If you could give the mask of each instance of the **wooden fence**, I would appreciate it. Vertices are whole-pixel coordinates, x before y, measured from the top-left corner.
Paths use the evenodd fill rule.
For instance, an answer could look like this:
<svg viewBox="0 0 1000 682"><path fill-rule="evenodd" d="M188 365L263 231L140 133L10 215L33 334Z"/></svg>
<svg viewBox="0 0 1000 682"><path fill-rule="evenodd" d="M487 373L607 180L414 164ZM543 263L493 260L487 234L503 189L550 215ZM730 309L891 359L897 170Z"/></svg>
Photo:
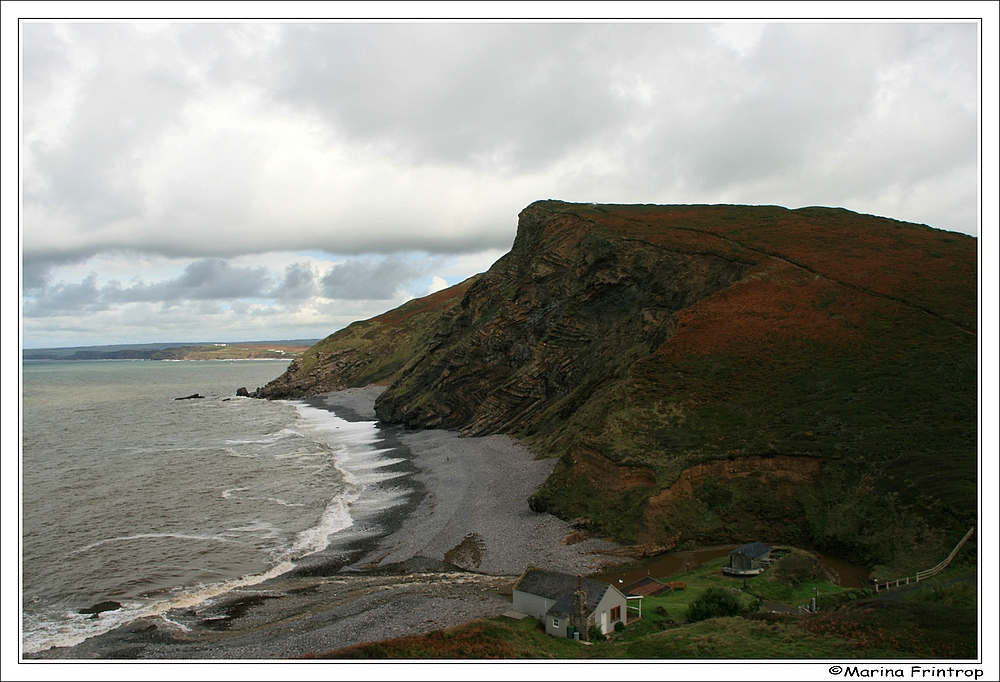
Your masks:
<svg viewBox="0 0 1000 682"><path fill-rule="evenodd" d="M965 535L948 556L948 557L933 568L917 572L913 579L916 583L936 575L947 567L955 557L959 551L973 534L974 528L973 526ZM881 589L889 589L892 587L897 587L909 585L911 581L911 576L887 581L881 583L877 580L873 581L877 593Z"/></svg>

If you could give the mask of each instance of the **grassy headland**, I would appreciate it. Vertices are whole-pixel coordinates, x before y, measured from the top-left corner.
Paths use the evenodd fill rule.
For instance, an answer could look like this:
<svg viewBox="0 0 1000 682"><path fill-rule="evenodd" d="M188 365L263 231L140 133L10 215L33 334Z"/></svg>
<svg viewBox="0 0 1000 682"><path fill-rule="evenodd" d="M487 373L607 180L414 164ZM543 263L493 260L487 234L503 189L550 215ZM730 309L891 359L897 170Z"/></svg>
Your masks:
<svg viewBox="0 0 1000 682"><path fill-rule="evenodd" d="M486 274L336 333L309 351L284 376L261 391L261 397L293 397L375 382L390 384L375 406L381 420L417 428L451 428L470 434L509 433L525 440L539 456L559 458L553 474L530 503L575 523L583 531L658 550L761 540L815 547L885 574L902 574L927 565L927 556L943 556L977 519L977 242L971 237L841 209L758 206L617 206L541 201L522 211L515 245Z"/></svg>

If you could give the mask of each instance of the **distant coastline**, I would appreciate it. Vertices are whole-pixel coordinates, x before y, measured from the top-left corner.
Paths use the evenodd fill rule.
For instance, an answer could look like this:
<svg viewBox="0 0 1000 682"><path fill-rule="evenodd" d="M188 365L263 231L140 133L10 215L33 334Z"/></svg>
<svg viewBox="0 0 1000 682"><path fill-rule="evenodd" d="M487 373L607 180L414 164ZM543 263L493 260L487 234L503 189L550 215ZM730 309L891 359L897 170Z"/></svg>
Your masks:
<svg viewBox="0 0 1000 682"><path fill-rule="evenodd" d="M42 361L46 360L69 361L114 360L225 360L248 359L294 359L318 341L311 339L294 340L239 342L129 344L81 347L22 349L22 361Z"/></svg>

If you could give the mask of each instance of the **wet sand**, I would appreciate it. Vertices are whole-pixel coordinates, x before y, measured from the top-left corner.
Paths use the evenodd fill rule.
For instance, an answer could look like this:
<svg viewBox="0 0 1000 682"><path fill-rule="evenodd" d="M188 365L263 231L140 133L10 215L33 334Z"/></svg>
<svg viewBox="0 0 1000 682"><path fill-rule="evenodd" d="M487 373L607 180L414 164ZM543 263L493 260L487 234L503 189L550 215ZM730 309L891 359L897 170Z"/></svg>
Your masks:
<svg viewBox="0 0 1000 682"><path fill-rule="evenodd" d="M380 522L389 533L306 558L293 572L188 610L167 612L166 616L140 620L72 647L45 651L29 658L90 659L284 659L325 652L354 644L428 632L479 618L499 615L510 608L511 585L528 565L574 573L590 573L615 560L613 543L592 539L565 545L563 541L571 532L569 524L550 515L531 512L526 500L551 473L555 460L536 460L528 449L505 435L463 439L453 432L434 430L412 432L387 428L387 441L397 443L399 455L405 458L413 491L410 504L389 512ZM374 420L373 403L384 387L369 387L336 392L310 399L310 405L331 409L348 420Z"/></svg>

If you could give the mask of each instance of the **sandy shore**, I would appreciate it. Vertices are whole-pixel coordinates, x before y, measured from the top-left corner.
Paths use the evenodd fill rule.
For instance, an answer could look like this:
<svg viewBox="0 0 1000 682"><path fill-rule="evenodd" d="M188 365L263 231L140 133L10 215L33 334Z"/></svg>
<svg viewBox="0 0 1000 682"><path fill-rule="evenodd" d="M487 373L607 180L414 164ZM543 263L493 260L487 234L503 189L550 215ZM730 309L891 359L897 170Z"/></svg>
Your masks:
<svg viewBox="0 0 1000 682"><path fill-rule="evenodd" d="M164 617L144 619L69 648L50 650L30 657L84 659L292 658L366 642L426 632L500 614L509 609L511 583L528 565L575 573L591 573L614 559L605 553L615 545L595 539L564 545L570 526L552 515L531 512L526 499L543 483L555 464L554 460L536 460L527 449L506 436L463 438L452 432L431 430L416 432L387 429L387 439L398 444L397 452L411 468L412 503L382 519L388 533L353 546L347 565L319 555L302 562L302 569L250 588L229 592L225 597L189 610L168 612ZM375 420L373 405L382 387L366 387L327 394L310 400L312 405L329 408L348 420Z"/></svg>

